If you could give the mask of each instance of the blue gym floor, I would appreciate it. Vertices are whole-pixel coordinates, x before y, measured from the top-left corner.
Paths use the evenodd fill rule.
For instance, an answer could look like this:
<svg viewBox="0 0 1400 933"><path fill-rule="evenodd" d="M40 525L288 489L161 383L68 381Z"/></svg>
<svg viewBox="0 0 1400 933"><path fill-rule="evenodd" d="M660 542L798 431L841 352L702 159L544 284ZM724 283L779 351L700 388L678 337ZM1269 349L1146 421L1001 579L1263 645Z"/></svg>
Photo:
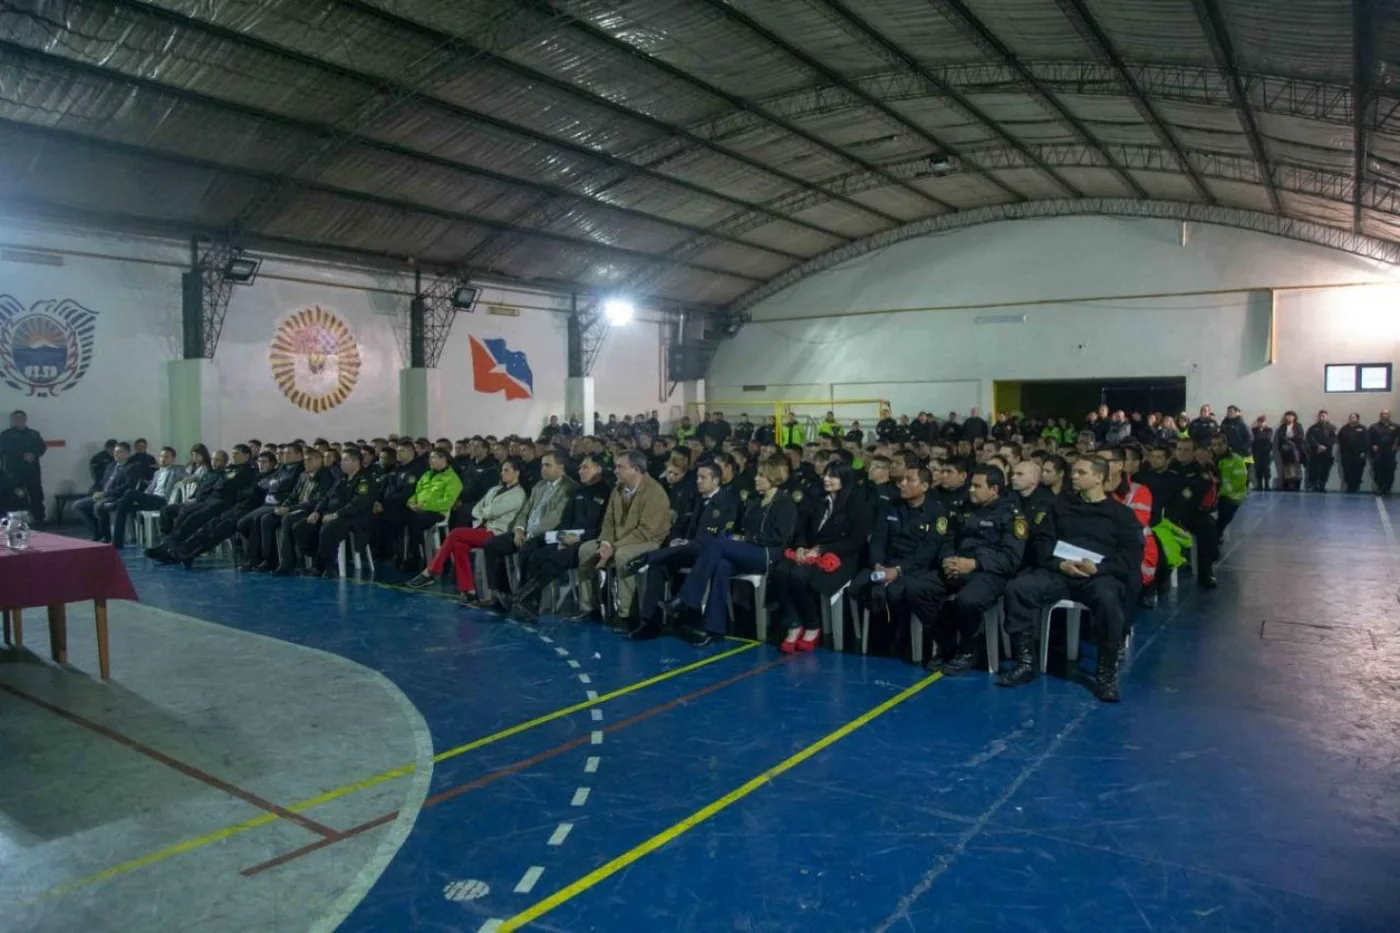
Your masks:
<svg viewBox="0 0 1400 933"><path fill-rule="evenodd" d="M276 579L212 566L158 568L128 551L133 582L148 605L333 652L384 673L417 705L439 754L571 706L576 710L439 761L417 823L394 859L340 930L365 932L490 930L544 901L523 929L565 931L1164 931L1400 931L1400 614L1395 573L1400 554L1388 514L1373 497L1252 493L1227 540L1218 591L1204 594L1188 582L1157 611L1139 613L1122 704L1105 707L1064 674L1062 646L1052 643L1052 675L1015 690L998 689L985 673L942 681L901 662L828 652L793 657L736 640L699 652L671 638L634 644L593 624L518 626L439 598L377 584ZM884 704L889 708L794 764L789 759ZM713 657L711 662L612 698L610 693ZM335 843L303 857L333 858Z"/></svg>

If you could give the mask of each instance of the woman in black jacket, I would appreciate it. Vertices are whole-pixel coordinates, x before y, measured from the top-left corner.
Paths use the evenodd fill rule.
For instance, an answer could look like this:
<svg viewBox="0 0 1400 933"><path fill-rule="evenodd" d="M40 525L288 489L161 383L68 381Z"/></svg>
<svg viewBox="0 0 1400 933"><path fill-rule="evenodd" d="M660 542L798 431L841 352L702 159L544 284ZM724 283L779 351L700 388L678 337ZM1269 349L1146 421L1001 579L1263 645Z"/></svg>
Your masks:
<svg viewBox="0 0 1400 933"><path fill-rule="evenodd" d="M1302 468L1301 464L1304 451L1304 434L1295 412L1290 410L1285 413L1275 437L1282 474L1282 489L1296 491L1301 490Z"/></svg>
<svg viewBox="0 0 1400 933"><path fill-rule="evenodd" d="M870 511L856 490L854 473L848 464L840 459L828 465L822 480L825 499L813 503L801 514L796 539L796 559L785 557L773 566L768 585L768 601L778 606L778 617L789 629L780 649L786 653L815 650L820 640L823 601L827 601L852 579L857 570L858 557L868 538ZM833 570L823 569L818 560L829 554L839 563Z"/></svg>
<svg viewBox="0 0 1400 933"><path fill-rule="evenodd" d="M1268 425L1266 416L1260 415L1256 420L1252 430L1252 438L1250 448L1253 461L1255 488L1259 491L1266 491L1270 489L1274 451L1274 429Z"/></svg>
<svg viewBox="0 0 1400 933"><path fill-rule="evenodd" d="M709 598L703 609L706 632L721 637L727 632L730 582L735 575L765 574L776 561L782 559L784 550L791 544L797 522L797 504L780 488L789 478L789 463L783 455L776 455L761 464L755 476L755 494L747 497L738 535L731 539L715 538L706 544L697 557L676 598L674 607L700 611L708 588Z"/></svg>

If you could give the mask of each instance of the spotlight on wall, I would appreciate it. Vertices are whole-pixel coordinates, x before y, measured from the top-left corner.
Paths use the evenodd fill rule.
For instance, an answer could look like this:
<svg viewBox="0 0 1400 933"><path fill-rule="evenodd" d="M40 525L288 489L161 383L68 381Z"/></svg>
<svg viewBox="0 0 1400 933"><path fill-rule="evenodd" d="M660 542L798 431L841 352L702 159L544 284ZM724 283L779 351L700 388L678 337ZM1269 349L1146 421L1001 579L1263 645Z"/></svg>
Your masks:
<svg viewBox="0 0 1400 933"><path fill-rule="evenodd" d="M621 298L610 298L605 301L603 308L605 316L610 324L616 326L624 326L633 320L635 313L634 305L628 300Z"/></svg>
<svg viewBox="0 0 1400 933"><path fill-rule="evenodd" d="M261 260L236 254L227 261L222 271L222 275L225 280L233 284L250 285L254 283L260 267Z"/></svg>
<svg viewBox="0 0 1400 933"><path fill-rule="evenodd" d="M452 306L455 310L469 312L473 311L481 289L473 286L467 285L457 287L453 292L451 300Z"/></svg>

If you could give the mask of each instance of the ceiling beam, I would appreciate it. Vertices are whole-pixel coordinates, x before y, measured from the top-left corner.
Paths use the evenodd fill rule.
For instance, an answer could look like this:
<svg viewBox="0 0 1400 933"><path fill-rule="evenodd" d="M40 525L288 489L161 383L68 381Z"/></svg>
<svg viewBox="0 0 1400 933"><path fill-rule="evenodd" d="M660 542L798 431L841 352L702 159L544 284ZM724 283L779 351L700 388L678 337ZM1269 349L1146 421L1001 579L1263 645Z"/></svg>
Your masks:
<svg viewBox="0 0 1400 933"><path fill-rule="evenodd" d="M287 181L288 185L298 189L404 213L471 225L484 229L517 233L528 237L584 250L614 255L645 263L658 263L691 268L705 273L758 283L763 279L706 265L668 259L659 255L571 236L538 230L524 230L494 219L368 193L223 162L167 152L101 138L68 130L33 125L0 117L0 133L33 136L60 142L67 146L86 146L97 150L246 178L261 182Z"/></svg>
<svg viewBox="0 0 1400 933"><path fill-rule="evenodd" d="M974 104L956 87L938 77L923 63L839 0L820 0L826 7L896 62L920 83L952 101L960 109L1013 146L1022 144L1002 126ZM997 186L1020 199L1024 197L965 157L958 149L944 144L944 150L994 182ZM1036 166L1057 186L1073 196L1083 196L1082 192L1048 166ZM863 95L871 96L869 91L849 79L844 79Z"/></svg>
<svg viewBox="0 0 1400 933"><path fill-rule="evenodd" d="M1093 15L1084 0L1058 0L1060 7L1076 29L1100 55L1111 64L1123 89L1144 121L1151 127L1161 143L1176 156L1180 170L1189 178L1199 198L1207 204L1217 203L1214 195L1195 171L1176 137L1165 124Z"/></svg>
<svg viewBox="0 0 1400 933"><path fill-rule="evenodd" d="M1353 22L1354 75L1353 80L1353 145L1354 149L1353 194L1353 232L1361 236L1364 232L1363 196L1367 183L1368 153L1368 140L1367 127L1372 118L1374 96L1372 91L1374 76L1374 0L1352 0Z"/></svg>
<svg viewBox="0 0 1400 933"><path fill-rule="evenodd" d="M637 47L586 21L573 17L570 21L570 28L639 62L672 78L684 82L708 95L724 102L734 109L754 114L762 120L846 162L859 165L873 171L878 171L878 166L770 112L747 98L731 93ZM911 191L920 198L948 211L957 210L954 206L914 187ZM554 12L556 0L520 0L539 10ZM856 206L869 213L877 213L886 219L893 216L855 201ZM676 127L687 138L709 146L710 142ZM892 186L901 187L899 179L888 179ZM905 222L894 217L894 223L901 224Z"/></svg>
<svg viewBox="0 0 1400 933"><path fill-rule="evenodd" d="M673 137L685 140L689 144L706 149L797 186L820 189L819 184L796 176L742 153L689 133L684 128L630 108L618 102L500 55L473 47L473 53L482 61L534 83L538 83ZM337 2L434 41L452 40L451 35L425 23L396 14L366 0L337 0ZM519 0L522 4L536 10L539 15L554 18L563 17L570 28L590 27L562 11L557 11L545 0ZM879 218L886 223L904 223L902 219L854 200L847 200L848 206ZM810 141L830 149L828 144L811 136ZM635 50L625 43L620 43L633 55Z"/></svg>
<svg viewBox="0 0 1400 933"><path fill-rule="evenodd" d="M1230 36L1217 3L1213 0L1193 0L1197 18L1215 57L1218 69L1227 79L1231 100L1245 132L1253 157L1259 165L1267 189L1272 210L1281 216L1285 213L1264 144L1245 90Z"/></svg>
<svg viewBox="0 0 1400 933"><path fill-rule="evenodd" d="M318 137L330 137L335 130L328 125L300 119L119 71L109 65L84 62L28 47L0 38L0 62L10 59L63 73L75 73L111 84L121 84L155 94L166 95L182 102L281 126L293 131ZM659 215L613 204L602 199L543 182L523 179L373 138L358 137L353 141L359 147L565 201L575 207L614 214L649 223L667 226L694 235L703 235L793 261L803 261L806 257L779 249L749 242Z"/></svg>
<svg viewBox="0 0 1400 933"><path fill-rule="evenodd" d="M422 101L447 115L542 145L567 152L596 163L604 163L635 176L646 177L740 209L761 211L776 220L844 241L852 239L849 235L822 225L780 214L759 204L699 185L594 149L515 124L434 95L423 93L418 95ZM108 3L136 16L210 36L237 46L249 48L374 89L395 93L413 92L412 88L406 88L370 74L352 69L283 45L174 11L149 5L138 0L104 0Z"/></svg>
<svg viewBox="0 0 1400 933"><path fill-rule="evenodd" d="M927 0L930 4L962 25L980 46L990 51L1015 70L1029 85L1033 96L1054 113L1083 141L1099 150L1107 166L1129 191L1142 199L1150 196L1121 166L1114 163L1113 159L1099 141L1087 128L1020 60L968 7L962 0Z"/></svg>

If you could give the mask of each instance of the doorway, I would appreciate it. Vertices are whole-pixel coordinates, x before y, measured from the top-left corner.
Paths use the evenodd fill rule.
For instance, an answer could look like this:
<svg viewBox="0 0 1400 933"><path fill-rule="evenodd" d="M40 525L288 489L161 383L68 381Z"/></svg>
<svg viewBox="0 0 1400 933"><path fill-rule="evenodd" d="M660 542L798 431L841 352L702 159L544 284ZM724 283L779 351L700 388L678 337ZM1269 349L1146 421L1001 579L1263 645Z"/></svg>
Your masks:
<svg viewBox="0 0 1400 933"><path fill-rule="evenodd" d="M1019 411L1026 415L1044 418L1066 417L1076 424L1089 412L1104 404L1112 410L1121 409L1125 411L1178 413L1184 409L1186 402L1186 381L1184 377L1145 377L1108 379L1000 381L994 383L994 396L998 411Z"/></svg>

